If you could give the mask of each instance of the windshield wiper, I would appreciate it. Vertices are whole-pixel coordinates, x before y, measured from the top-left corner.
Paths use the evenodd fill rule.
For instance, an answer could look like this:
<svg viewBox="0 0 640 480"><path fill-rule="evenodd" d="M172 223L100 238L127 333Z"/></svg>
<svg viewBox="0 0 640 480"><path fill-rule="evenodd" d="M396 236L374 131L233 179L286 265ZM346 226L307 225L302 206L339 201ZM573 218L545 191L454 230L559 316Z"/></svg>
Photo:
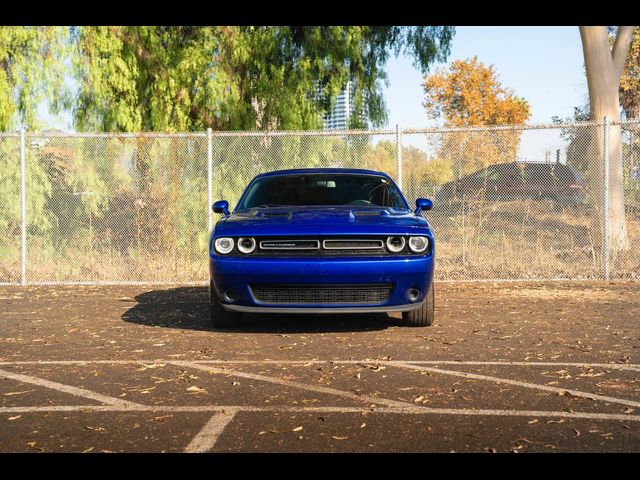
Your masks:
<svg viewBox="0 0 640 480"><path fill-rule="evenodd" d="M270 204L263 204L257 207L253 207L256 208L263 208L280 207L285 207L289 205Z"/></svg>

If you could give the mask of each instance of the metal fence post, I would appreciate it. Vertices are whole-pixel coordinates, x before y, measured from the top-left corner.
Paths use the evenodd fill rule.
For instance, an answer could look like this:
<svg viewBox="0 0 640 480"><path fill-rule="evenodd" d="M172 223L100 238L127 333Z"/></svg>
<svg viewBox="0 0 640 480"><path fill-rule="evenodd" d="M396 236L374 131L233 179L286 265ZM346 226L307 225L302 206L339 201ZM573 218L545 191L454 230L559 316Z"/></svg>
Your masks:
<svg viewBox="0 0 640 480"><path fill-rule="evenodd" d="M26 285L27 280L26 273L27 235L26 237L27 217L27 205L26 198L27 194L26 187L26 158L25 135L25 129L23 128L20 132L21 174L21 283L22 285Z"/></svg>
<svg viewBox="0 0 640 480"><path fill-rule="evenodd" d="M208 192L208 197L207 195L208 203L207 208L208 230L210 232L212 228L212 209L213 197L213 173L212 144L212 129L208 127L207 132L207 170Z"/></svg>
<svg viewBox="0 0 640 480"><path fill-rule="evenodd" d="M610 256L609 219L609 137L609 119L605 115L604 120L604 143L603 147L604 163L604 225L604 243L604 278L608 281L610 276L609 267Z"/></svg>
<svg viewBox="0 0 640 480"><path fill-rule="evenodd" d="M396 124L396 133L397 155L397 179L398 187L402 190L403 181L402 172L402 132L400 128L399 124Z"/></svg>

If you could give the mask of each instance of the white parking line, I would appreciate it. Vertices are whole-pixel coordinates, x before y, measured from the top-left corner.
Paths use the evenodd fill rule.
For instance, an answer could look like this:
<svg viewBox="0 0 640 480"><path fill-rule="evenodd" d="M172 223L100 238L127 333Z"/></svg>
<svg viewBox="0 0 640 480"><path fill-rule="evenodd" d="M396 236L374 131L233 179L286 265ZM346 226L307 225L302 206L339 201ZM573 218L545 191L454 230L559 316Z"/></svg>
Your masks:
<svg viewBox="0 0 640 480"><path fill-rule="evenodd" d="M490 381L496 383L510 384L516 386L561 394L569 394L573 396L619 404L636 407L640 407L640 402L575 390L571 389L555 387L508 379L500 377L490 376L444 369L429 367L421 365L413 365L406 363L401 363L389 362L399 367L404 368L430 372L478 380Z"/></svg>
<svg viewBox="0 0 640 480"><path fill-rule="evenodd" d="M235 410L227 410L227 411L215 414L205 425L191 441L184 450L185 453L203 453L213 451L218 438L222 433L227 425L232 421L235 415Z"/></svg>
<svg viewBox="0 0 640 480"><path fill-rule="evenodd" d="M404 407L410 403L366 395L359 395L354 393L336 389L297 382L279 378L227 369L220 368L183 361L171 361L170 363L175 365L207 371L216 374L224 374L266 382L314 392L338 396L362 402L395 407Z"/></svg>
<svg viewBox="0 0 640 480"><path fill-rule="evenodd" d="M366 363L389 364L395 363L400 364L431 365L481 365L493 366L568 367L605 368L640 371L640 364L606 363L572 362L507 361L487 361L433 360L389 360L373 359L351 360L321 360L315 359L303 360L277 360L273 359L257 360L233 360L212 359L208 360L190 360L191 363L204 364L266 364L300 365L331 364L357 364ZM0 366L25 365L75 365L110 364L119 365L164 363L175 362L175 359L109 360L68 360L0 361Z"/></svg>
<svg viewBox="0 0 640 480"><path fill-rule="evenodd" d="M235 414L244 412L259 413L327 413L405 414L422 415L481 416L501 416L510 417L583 419L640 422L640 415L557 411L517 410L482 409L462 409L419 407L407 404L403 407L381 407L373 408L351 407L309 407L287 406L229 406L225 405L163 406L157 405L151 406L143 405L130 407L85 405L81 406L35 406L13 407L0 407L0 414L59 412L75 412L86 413L109 412L141 412L176 413L231 412Z"/></svg>
<svg viewBox="0 0 640 480"><path fill-rule="evenodd" d="M237 362L215 361L197 361L157 360L152 363L161 363L203 370L211 373L232 375L320 393L339 396L371 404L397 408L406 413L413 413L413 408L421 412L428 407L418 407L406 402L366 395L361 395L337 389L312 385L264 375L250 373L212 366L213 362L233 364ZM497 377L431 367L425 366L427 361L407 361L345 360L343 361L310 361L314 363L375 363L442 374L506 384L562 394L566 393L579 397L636 407L640 407L640 402L575 390L549 386ZM52 389L101 402L111 406L134 411L152 411L162 407L148 406L105 395L85 389L0 369L0 376ZM77 364L98 363L133 364L148 365L153 362L134 360L114 361L51 361L60 364ZM468 411L473 413L465 414L482 414L495 415L491 412L506 412L501 410L449 409L428 409L432 412L463 414ZM466 364L483 364L500 365L505 364L500 362L466 362ZM260 364L267 362L261 361L248 361L245 363ZM268 360L268 363L292 363ZM306 361L295 361L296 364L304 362L303 366L311 362ZM245 411L251 411L251 407L241 407ZM48 406L42 411L53 411ZM607 414L580 414L584 415L609 415ZM338 412L345 407L336 407ZM1 407L0 412L9 411ZM14 365L18 362L4 362ZM623 414L620 418L630 418ZM432 363L446 363L434 361ZM543 362L548 366L550 362Z"/></svg>
<svg viewBox="0 0 640 480"><path fill-rule="evenodd" d="M130 401L125 401L121 399L105 395L82 388L72 386L39 378L33 376L16 373L4 370L0 370L0 377L3 377L51 389L104 403L108 405L117 406L125 408L134 407L140 407L143 405Z"/></svg>

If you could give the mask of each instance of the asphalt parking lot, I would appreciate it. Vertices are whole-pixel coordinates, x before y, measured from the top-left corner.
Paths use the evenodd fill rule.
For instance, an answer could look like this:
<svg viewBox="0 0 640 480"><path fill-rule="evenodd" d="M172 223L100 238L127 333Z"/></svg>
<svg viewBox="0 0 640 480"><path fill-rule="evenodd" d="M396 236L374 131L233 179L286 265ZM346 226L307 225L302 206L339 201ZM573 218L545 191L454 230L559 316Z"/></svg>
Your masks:
<svg viewBox="0 0 640 480"><path fill-rule="evenodd" d="M640 297L637 283L610 282L436 284L436 322L431 328L404 328L399 315L249 316L235 329L214 332L208 325L207 288L177 285L0 287L0 452L620 452L640 452Z"/></svg>

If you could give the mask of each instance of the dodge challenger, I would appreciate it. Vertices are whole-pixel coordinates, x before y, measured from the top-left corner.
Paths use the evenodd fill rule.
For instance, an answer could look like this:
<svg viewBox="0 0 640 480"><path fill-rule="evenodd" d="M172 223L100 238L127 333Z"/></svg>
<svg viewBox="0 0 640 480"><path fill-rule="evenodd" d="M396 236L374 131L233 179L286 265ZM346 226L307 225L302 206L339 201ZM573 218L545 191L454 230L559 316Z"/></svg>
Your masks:
<svg viewBox="0 0 640 480"><path fill-rule="evenodd" d="M434 234L421 212L432 209L432 201L424 198L416 199L416 208L412 210L397 185L388 174L370 170L326 168L275 171L258 175L249 183L232 213L226 200L213 203L213 211L223 215L212 230L209 241L210 299L210 316L213 327L222 328L236 325L244 313L337 313L402 312L403 321L410 326L430 326L434 319Z"/></svg>

